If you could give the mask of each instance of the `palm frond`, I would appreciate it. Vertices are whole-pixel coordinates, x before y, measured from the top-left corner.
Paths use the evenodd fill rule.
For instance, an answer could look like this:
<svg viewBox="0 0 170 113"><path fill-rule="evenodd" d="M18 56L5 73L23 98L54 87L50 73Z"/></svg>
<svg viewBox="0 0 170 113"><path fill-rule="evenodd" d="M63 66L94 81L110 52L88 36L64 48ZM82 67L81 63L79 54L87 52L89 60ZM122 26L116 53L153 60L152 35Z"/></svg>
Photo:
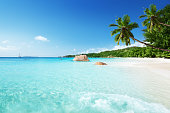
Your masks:
<svg viewBox="0 0 170 113"><path fill-rule="evenodd" d="M155 34L154 33L146 32L142 35L145 37L145 42L147 42L147 41L151 43L152 44L155 39ZM148 39L148 37L149 37L149 38Z"/></svg>
<svg viewBox="0 0 170 113"><path fill-rule="evenodd" d="M123 43L125 42L125 38L123 37L121 37L122 44Z"/></svg>
<svg viewBox="0 0 170 113"><path fill-rule="evenodd" d="M128 38L127 41L128 41L128 45L131 45L130 38Z"/></svg>
<svg viewBox="0 0 170 113"><path fill-rule="evenodd" d="M138 17L140 18L147 17L147 15L142 15L140 16Z"/></svg>
<svg viewBox="0 0 170 113"><path fill-rule="evenodd" d="M132 22L126 27L130 30L131 30L135 28L138 28L139 26L136 22Z"/></svg>
<svg viewBox="0 0 170 113"><path fill-rule="evenodd" d="M159 22L157 18L156 17L153 21L156 26L159 25L160 22Z"/></svg>
<svg viewBox="0 0 170 113"><path fill-rule="evenodd" d="M139 27L137 23L135 22L131 22L130 24L130 17L127 15L125 15L122 20L122 18L119 18L116 20L118 24L117 25L115 24L109 26L117 26L118 28L119 29L115 29L111 32L112 34L110 35L114 36L112 35L116 35L114 41L115 39L115 43L116 41L119 46L120 41L122 41L122 43L126 43L126 45L130 45L131 44L130 41L130 37L134 37L132 33L130 31L135 28L138 28Z"/></svg>
<svg viewBox="0 0 170 113"><path fill-rule="evenodd" d="M116 20L119 26L122 26L122 18L119 18Z"/></svg>
<svg viewBox="0 0 170 113"><path fill-rule="evenodd" d="M131 43L130 44L130 39L128 38L124 39L126 40L126 46L130 45Z"/></svg>
<svg viewBox="0 0 170 113"><path fill-rule="evenodd" d="M147 32L147 29L143 29L140 31Z"/></svg>
<svg viewBox="0 0 170 113"><path fill-rule="evenodd" d="M149 23L145 26L147 26L147 31L150 32L150 25L152 24Z"/></svg>
<svg viewBox="0 0 170 113"><path fill-rule="evenodd" d="M110 24L109 27L114 27L119 25L114 24Z"/></svg>
<svg viewBox="0 0 170 113"><path fill-rule="evenodd" d="M148 19L145 19L142 23L143 26L147 26L145 25L150 21L149 17Z"/></svg>
<svg viewBox="0 0 170 113"><path fill-rule="evenodd" d="M150 11L147 7L144 12L145 14L150 15L151 15Z"/></svg>
<svg viewBox="0 0 170 113"><path fill-rule="evenodd" d="M133 39L134 37L133 33L131 31L127 30L128 35L129 34L129 37L135 42L135 40ZM130 41L130 40L129 41ZM130 42L129 42L130 43Z"/></svg>
<svg viewBox="0 0 170 113"><path fill-rule="evenodd" d="M149 32L150 31L152 34L153 25L153 21L151 21L150 26Z"/></svg>
<svg viewBox="0 0 170 113"><path fill-rule="evenodd" d="M150 11L154 16L156 13L156 9L157 11L156 6L157 5L152 4L150 6Z"/></svg>
<svg viewBox="0 0 170 113"><path fill-rule="evenodd" d="M123 19L122 23L123 21L124 26L128 25L130 21L130 17L128 15L124 15Z"/></svg>
<svg viewBox="0 0 170 113"><path fill-rule="evenodd" d="M127 29L126 29L123 31L122 32L124 36L124 38L123 36L125 43L126 41L126 45L130 45L130 39L129 38L130 36Z"/></svg>
<svg viewBox="0 0 170 113"><path fill-rule="evenodd" d="M130 36L127 29L126 31L125 29L124 33L126 38L129 38Z"/></svg>
<svg viewBox="0 0 170 113"><path fill-rule="evenodd" d="M121 39L122 37L123 39L123 33L120 33L119 37L118 38L118 46L119 44L119 43Z"/></svg>
<svg viewBox="0 0 170 113"><path fill-rule="evenodd" d="M115 37L114 41L115 40L116 43L118 41L120 34L117 34Z"/></svg>
<svg viewBox="0 0 170 113"><path fill-rule="evenodd" d="M122 30L120 29L116 29L111 32L111 36L115 35L116 34Z"/></svg>
<svg viewBox="0 0 170 113"><path fill-rule="evenodd" d="M164 13L162 10L158 10L155 15L155 16L159 17L160 16Z"/></svg>

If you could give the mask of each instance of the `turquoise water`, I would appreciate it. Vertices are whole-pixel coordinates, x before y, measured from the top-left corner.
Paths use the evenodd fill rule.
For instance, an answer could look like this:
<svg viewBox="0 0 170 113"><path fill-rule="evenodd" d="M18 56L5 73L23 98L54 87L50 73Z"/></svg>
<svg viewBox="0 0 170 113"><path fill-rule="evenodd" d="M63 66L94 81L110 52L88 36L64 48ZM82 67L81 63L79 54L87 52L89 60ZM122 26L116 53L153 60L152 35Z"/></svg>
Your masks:
<svg viewBox="0 0 170 113"><path fill-rule="evenodd" d="M152 95L145 93L140 85L137 85L140 80L133 77L139 73L130 69L126 67L116 66L99 66L93 65L96 61L113 62L122 62L122 59L118 58L109 59L99 58L92 58L90 62L76 62L72 61L73 58L10 58L0 58L0 113L170 113L170 110L168 109L160 103L155 103L152 98Z"/></svg>

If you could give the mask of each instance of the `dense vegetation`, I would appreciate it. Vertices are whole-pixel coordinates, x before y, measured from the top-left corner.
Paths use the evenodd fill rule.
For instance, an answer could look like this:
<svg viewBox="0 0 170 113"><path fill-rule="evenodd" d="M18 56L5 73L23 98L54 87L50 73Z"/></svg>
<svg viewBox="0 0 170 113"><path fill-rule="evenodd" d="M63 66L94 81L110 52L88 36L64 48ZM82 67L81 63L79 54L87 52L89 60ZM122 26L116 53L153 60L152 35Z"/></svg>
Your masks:
<svg viewBox="0 0 170 113"><path fill-rule="evenodd" d="M144 35L145 36L147 40L144 41L149 41L149 43L147 43L143 41L141 41L136 38L135 37L131 31L134 29L139 27L137 22L131 22L130 18L128 15L124 15L122 19L120 16L117 20L116 18L116 24L114 23L109 25L111 26L108 27L114 27L113 31L111 31L111 36L113 36L115 40L115 42L119 42L117 44L119 45L120 40L121 42L126 44L127 45L131 45L131 39L152 48L164 51L166 51L170 52L170 50L167 48L162 48L155 46L155 43L159 42L159 44L160 44L159 40L163 40L160 38L164 37L165 41L166 43L165 43L161 45L167 45L168 41L170 41L165 38L163 33L166 33L166 36L167 34L169 38L169 34L167 31L169 28L170 27L169 22L170 13L169 10L170 6L168 4L164 9L156 11L158 10L157 9L156 6L152 4L151 6L150 4L150 8L146 8L144 12L145 14L146 15L141 15L140 18L148 17L142 22L143 26L146 26L146 29L142 30L145 32ZM158 40L157 41L155 37L157 37ZM152 42L151 43L151 39L150 41L151 37L152 38ZM150 36L152 35L153 37ZM166 32L163 32L164 31Z"/></svg>
<svg viewBox="0 0 170 113"><path fill-rule="evenodd" d="M130 22L130 17L127 15L126 15L122 18L120 18L116 19L117 24L110 24L110 27L115 27L117 28L113 30L111 35L115 38L115 42L119 42L117 43L118 45L120 40L121 41L127 45L130 45L130 38L135 41L137 41L146 45L146 47L132 47L123 49L108 51L97 53L93 53L85 54L89 57L153 57L151 58L160 57L169 57L170 59L170 5L168 5L164 8L160 10L157 10L155 5L151 5L150 8L146 8L144 12L146 14L139 17L142 18L146 17L147 18L143 21L142 25L146 27L147 28L142 31L144 31L143 35L145 38L144 42L140 41L134 37L131 31L133 29L138 27L138 24L135 22ZM76 55L69 55L65 57L73 57ZM149 41L149 45L148 43Z"/></svg>
<svg viewBox="0 0 170 113"><path fill-rule="evenodd" d="M160 57L165 57L169 55L170 55L170 53L165 51L163 52L159 50L154 49L147 47L129 47L131 48L120 49L118 50L106 51L98 53L89 53L84 55L87 55L89 57L108 57L106 58L110 57L108 58L117 57L153 57L151 58ZM76 55L67 55L69 56L65 56L68 57L73 57Z"/></svg>
<svg viewBox="0 0 170 113"><path fill-rule="evenodd" d="M146 40L144 41L149 42L154 46L159 47L165 49L170 49L170 28L169 26L161 25L157 28L159 29L154 28L156 29L151 32L149 30L145 29L144 32L145 30L144 34L143 34ZM160 18L159 20L161 23L170 24L170 5L167 5L165 8L159 11L160 13ZM142 22L145 24L142 24L147 26L148 25L144 23L146 22Z"/></svg>

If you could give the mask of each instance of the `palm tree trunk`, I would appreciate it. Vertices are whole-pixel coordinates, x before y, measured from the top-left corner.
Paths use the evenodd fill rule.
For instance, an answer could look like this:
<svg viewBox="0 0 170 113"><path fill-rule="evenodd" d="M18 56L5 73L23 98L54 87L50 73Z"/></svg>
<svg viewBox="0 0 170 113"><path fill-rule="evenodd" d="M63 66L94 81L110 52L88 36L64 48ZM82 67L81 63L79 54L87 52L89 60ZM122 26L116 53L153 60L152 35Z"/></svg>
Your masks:
<svg viewBox="0 0 170 113"><path fill-rule="evenodd" d="M170 50L166 49L162 49L151 45L144 42L138 40L133 37L129 37L136 41L141 43L145 45L153 48L156 49L164 51L166 51L170 52Z"/></svg>
<svg viewBox="0 0 170 113"><path fill-rule="evenodd" d="M170 25L162 23L159 23L159 24L170 27Z"/></svg>

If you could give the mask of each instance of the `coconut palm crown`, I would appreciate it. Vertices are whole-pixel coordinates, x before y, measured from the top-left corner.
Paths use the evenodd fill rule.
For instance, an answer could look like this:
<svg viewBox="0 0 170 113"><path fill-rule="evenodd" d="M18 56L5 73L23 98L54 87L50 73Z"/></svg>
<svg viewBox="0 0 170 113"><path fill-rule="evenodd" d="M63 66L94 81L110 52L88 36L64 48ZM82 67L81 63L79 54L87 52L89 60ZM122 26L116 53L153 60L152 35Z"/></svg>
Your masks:
<svg viewBox="0 0 170 113"><path fill-rule="evenodd" d="M159 30L160 31L162 27L160 26L162 25L166 26L170 26L170 25L166 24L160 22L161 18L162 11L160 10L157 11L156 5L152 4L151 6L150 4L150 8L146 8L144 12L145 14L146 15L141 15L139 18L147 17L147 19L145 19L142 23L143 26L147 26L147 30L148 32L152 32L152 30Z"/></svg>
<svg viewBox="0 0 170 113"><path fill-rule="evenodd" d="M135 38L134 37L134 36L131 31L132 29L137 28L138 28L138 24L135 22L130 22L130 17L127 15L125 15L122 20L122 18L119 18L115 21L117 21L117 24L110 24L109 27L117 27L117 29L115 29L112 31L111 32L111 36L114 36L115 34L115 42L118 42L118 46L120 41L122 41L122 43L126 43L127 46L131 44L130 42L130 38L133 40L143 44L150 47L164 51L166 51L170 52L170 50L166 49L159 48L149 44L141 41Z"/></svg>
<svg viewBox="0 0 170 113"><path fill-rule="evenodd" d="M117 24L111 24L108 26L113 27L117 27L117 29L113 29L115 30L111 31L111 35L113 36L116 35L115 38L115 42L118 42L118 46L120 41L122 41L122 43L126 43L126 45L130 45L131 44L130 41L130 37L133 37L134 37L132 33L131 32L132 29L137 28L139 27L137 23L135 22L130 22L130 17L127 15L126 14L123 18L124 19L120 18L119 18L115 21L117 21ZM135 40L133 38L131 39Z"/></svg>

